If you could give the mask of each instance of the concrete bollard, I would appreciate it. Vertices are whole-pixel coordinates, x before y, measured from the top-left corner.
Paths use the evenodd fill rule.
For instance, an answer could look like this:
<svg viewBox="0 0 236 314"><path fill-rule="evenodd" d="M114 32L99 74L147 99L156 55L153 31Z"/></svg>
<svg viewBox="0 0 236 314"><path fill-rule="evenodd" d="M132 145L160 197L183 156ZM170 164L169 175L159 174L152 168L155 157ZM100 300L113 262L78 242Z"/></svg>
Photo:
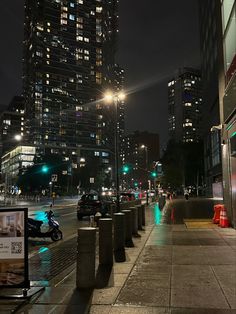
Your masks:
<svg viewBox="0 0 236 314"><path fill-rule="evenodd" d="M91 288L95 286L95 257L96 235L96 228L88 227L78 228L77 250L77 254L76 277L76 288L82 289Z"/></svg>
<svg viewBox="0 0 236 314"><path fill-rule="evenodd" d="M110 204L109 207L109 215L112 219L114 215L115 212L116 214L116 205L114 204Z"/></svg>
<svg viewBox="0 0 236 314"><path fill-rule="evenodd" d="M114 251L115 261L118 262L123 262L126 260L125 253L125 214L123 213L115 213L114 216Z"/></svg>
<svg viewBox="0 0 236 314"><path fill-rule="evenodd" d="M95 219L94 215L91 215L90 218L90 227L95 227Z"/></svg>
<svg viewBox="0 0 236 314"><path fill-rule="evenodd" d="M115 213L114 216L114 251L121 250L125 249L124 248L125 242L125 214L123 213Z"/></svg>
<svg viewBox="0 0 236 314"><path fill-rule="evenodd" d="M142 224L144 227L146 223L145 214L145 205L143 204L141 205L142 211Z"/></svg>
<svg viewBox="0 0 236 314"><path fill-rule="evenodd" d="M138 230L143 230L142 225L142 206L140 205L137 206L138 212Z"/></svg>
<svg viewBox="0 0 236 314"><path fill-rule="evenodd" d="M140 237L140 235L138 233L138 211L137 207L130 207L130 209L132 213L132 235L135 237Z"/></svg>
<svg viewBox="0 0 236 314"><path fill-rule="evenodd" d="M99 223L99 264L102 265L112 265L113 263L113 250L112 231L112 219L110 218L100 218Z"/></svg>
<svg viewBox="0 0 236 314"><path fill-rule="evenodd" d="M132 214L131 210L122 210L122 213L126 214L125 215L125 246L128 247L134 247L134 246L132 238Z"/></svg>

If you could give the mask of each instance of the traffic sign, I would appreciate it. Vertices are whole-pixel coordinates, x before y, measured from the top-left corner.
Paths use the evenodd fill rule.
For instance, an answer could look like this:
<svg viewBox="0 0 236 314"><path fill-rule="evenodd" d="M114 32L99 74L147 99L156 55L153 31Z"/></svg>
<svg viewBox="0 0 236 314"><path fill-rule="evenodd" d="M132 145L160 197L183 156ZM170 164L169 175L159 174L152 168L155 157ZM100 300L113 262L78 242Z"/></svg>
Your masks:
<svg viewBox="0 0 236 314"><path fill-rule="evenodd" d="M57 174L52 174L51 179L52 182L57 182Z"/></svg>

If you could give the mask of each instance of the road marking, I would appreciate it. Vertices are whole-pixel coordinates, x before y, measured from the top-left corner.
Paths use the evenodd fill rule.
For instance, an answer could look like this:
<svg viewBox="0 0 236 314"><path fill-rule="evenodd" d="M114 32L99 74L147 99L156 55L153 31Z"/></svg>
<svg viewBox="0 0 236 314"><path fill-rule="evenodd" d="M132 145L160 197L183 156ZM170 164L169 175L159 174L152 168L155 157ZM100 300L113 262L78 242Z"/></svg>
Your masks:
<svg viewBox="0 0 236 314"><path fill-rule="evenodd" d="M71 215L73 215L71 214L75 215L75 212L71 212L73 213L69 213L61 215L60 214L61 217Z"/></svg>

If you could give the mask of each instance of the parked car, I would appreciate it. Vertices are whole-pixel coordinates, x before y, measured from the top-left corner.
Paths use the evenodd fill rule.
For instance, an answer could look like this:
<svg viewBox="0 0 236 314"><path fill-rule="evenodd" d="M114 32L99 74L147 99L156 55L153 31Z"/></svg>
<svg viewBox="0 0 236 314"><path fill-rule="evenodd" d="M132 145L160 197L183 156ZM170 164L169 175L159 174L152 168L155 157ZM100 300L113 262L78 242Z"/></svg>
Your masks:
<svg viewBox="0 0 236 314"><path fill-rule="evenodd" d="M103 217L107 215L109 215L109 209L110 205L114 203L114 201L111 197L107 195L89 194L84 194L80 199L78 202L77 209L77 217L78 219L82 219L83 217L92 215L96 215L97 212L100 212Z"/></svg>
<svg viewBox="0 0 236 314"><path fill-rule="evenodd" d="M131 201L135 200L135 194L131 192L121 192L120 195L120 201L123 202Z"/></svg>

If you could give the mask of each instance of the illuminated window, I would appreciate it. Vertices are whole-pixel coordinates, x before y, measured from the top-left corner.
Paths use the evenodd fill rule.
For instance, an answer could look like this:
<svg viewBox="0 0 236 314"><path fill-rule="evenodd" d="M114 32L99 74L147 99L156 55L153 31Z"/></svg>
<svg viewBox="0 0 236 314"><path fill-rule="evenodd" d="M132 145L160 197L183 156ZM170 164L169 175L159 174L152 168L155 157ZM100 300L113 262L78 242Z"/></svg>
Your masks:
<svg viewBox="0 0 236 314"><path fill-rule="evenodd" d="M102 7L96 7L96 11L97 13L101 13L102 11Z"/></svg>
<svg viewBox="0 0 236 314"><path fill-rule="evenodd" d="M75 19L75 15L69 14L69 19L74 21Z"/></svg>
<svg viewBox="0 0 236 314"><path fill-rule="evenodd" d="M63 19L61 19L61 25L67 25L67 20Z"/></svg>
<svg viewBox="0 0 236 314"><path fill-rule="evenodd" d="M36 51L36 55L42 57L43 55L43 53L38 51Z"/></svg>

